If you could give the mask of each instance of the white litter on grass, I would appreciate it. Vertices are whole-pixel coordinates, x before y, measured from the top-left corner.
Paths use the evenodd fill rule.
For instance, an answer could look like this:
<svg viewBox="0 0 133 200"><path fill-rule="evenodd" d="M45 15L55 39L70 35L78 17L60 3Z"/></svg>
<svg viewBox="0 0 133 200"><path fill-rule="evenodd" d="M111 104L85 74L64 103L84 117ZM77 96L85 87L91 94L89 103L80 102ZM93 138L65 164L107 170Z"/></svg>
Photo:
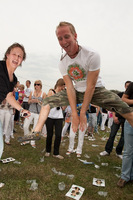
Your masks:
<svg viewBox="0 0 133 200"><path fill-rule="evenodd" d="M40 152L44 153L45 152L45 148Z"/></svg>
<svg viewBox="0 0 133 200"><path fill-rule="evenodd" d="M95 141L96 139L88 136L88 140L91 141Z"/></svg>
<svg viewBox="0 0 133 200"><path fill-rule="evenodd" d="M84 153L84 157L89 159L91 157L89 155L85 154Z"/></svg>
<svg viewBox="0 0 133 200"><path fill-rule="evenodd" d="M66 176L70 179L73 179L74 177L74 175L70 174L71 175L64 173L63 173L59 171L59 172L54 168L50 169L56 174L62 176Z"/></svg>
<svg viewBox="0 0 133 200"><path fill-rule="evenodd" d="M99 163L101 160L100 156L98 154L97 156Z"/></svg>
<svg viewBox="0 0 133 200"><path fill-rule="evenodd" d="M108 163L101 163L102 166L108 166Z"/></svg>
<svg viewBox="0 0 133 200"><path fill-rule="evenodd" d="M100 145L92 144L92 147L98 147Z"/></svg>
<svg viewBox="0 0 133 200"><path fill-rule="evenodd" d="M87 162L87 160L83 160L79 159L77 159L85 164L94 164L94 162Z"/></svg>
<svg viewBox="0 0 133 200"><path fill-rule="evenodd" d="M67 175L68 178L72 180L74 177L74 175L70 174L72 175Z"/></svg>
<svg viewBox="0 0 133 200"><path fill-rule="evenodd" d="M0 188L2 188L5 184L4 183L0 183Z"/></svg>
<svg viewBox="0 0 133 200"><path fill-rule="evenodd" d="M101 139L102 141L106 141L108 139L106 137L102 137Z"/></svg>
<svg viewBox="0 0 133 200"><path fill-rule="evenodd" d="M64 182L60 182L59 184L58 182L58 187L60 191L66 190L65 189L65 183Z"/></svg>
<svg viewBox="0 0 133 200"><path fill-rule="evenodd" d="M40 158L40 161L41 163L44 162L44 156Z"/></svg>
<svg viewBox="0 0 133 200"><path fill-rule="evenodd" d="M121 167L114 166L113 169L114 167L117 171L122 169L121 168Z"/></svg>
<svg viewBox="0 0 133 200"><path fill-rule="evenodd" d="M21 162L16 160L12 163L17 164L19 164L20 166Z"/></svg>
<svg viewBox="0 0 133 200"><path fill-rule="evenodd" d="M94 164L96 165L94 165L96 169L99 169L100 167L101 166Z"/></svg>
<svg viewBox="0 0 133 200"><path fill-rule="evenodd" d="M36 179L35 181L34 179L31 185L30 190L34 191L38 189L38 183L36 183Z"/></svg>
<svg viewBox="0 0 133 200"><path fill-rule="evenodd" d="M27 180L26 183L28 184L33 182L37 180L34 179L32 180Z"/></svg>
<svg viewBox="0 0 133 200"><path fill-rule="evenodd" d="M116 174L114 175L118 178L122 177L120 175Z"/></svg>
<svg viewBox="0 0 133 200"><path fill-rule="evenodd" d="M108 193L103 191L98 191L98 193L101 197L102 196L106 197Z"/></svg>

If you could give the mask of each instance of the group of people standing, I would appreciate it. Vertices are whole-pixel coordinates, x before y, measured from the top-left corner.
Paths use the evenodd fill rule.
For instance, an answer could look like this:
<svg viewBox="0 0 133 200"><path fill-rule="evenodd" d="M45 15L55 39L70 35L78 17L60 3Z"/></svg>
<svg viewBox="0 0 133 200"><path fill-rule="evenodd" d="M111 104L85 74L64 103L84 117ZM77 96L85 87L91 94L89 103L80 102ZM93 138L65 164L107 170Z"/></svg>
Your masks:
<svg viewBox="0 0 133 200"><path fill-rule="evenodd" d="M55 87L54 94L42 99L42 104L38 120L36 125L33 130L32 134L25 137L26 141L29 137L32 141L32 136L37 136L41 131L45 123L47 123L47 118L55 125L56 123L51 117L50 113L53 108L58 108L70 105L72 112L72 123L71 127L74 133L79 129L79 131L84 132L87 126L87 121L86 112L90 104L90 103L106 109L112 112L118 113L127 120L125 121L124 134L124 150L122 164L122 170L121 177L117 184L120 187L124 187L126 183L133 180L133 111L131 107L133 106L133 83L131 83L123 95L122 99L112 92L106 89L99 74L100 72L100 57L98 53L91 49L78 44L77 39L77 34L75 28L71 23L67 22L60 22L56 29L56 35L61 48L65 50L65 54L62 55L59 65L59 68L63 77L64 83L67 88L57 92ZM17 44L13 44L7 51L5 54L5 60L0 62L1 74L0 79L1 83L0 90L0 103L6 98L7 102L11 104L15 108L22 114L27 114L26 118L30 118L31 112L22 108L22 106L15 99L12 92L17 81L16 75L15 77L14 73L15 69L19 66L26 57L25 51L22 45ZM0 127L0 158L3 151L3 145L2 130ZM77 104L82 104L80 112L80 115L78 115L77 110ZM54 157L59 157L58 151L56 149L54 152ZM39 104L39 100L33 99L35 103ZM47 148L48 153L50 153L50 149ZM34 97L36 97L37 93L34 93ZM52 130L51 133L52 136Z"/></svg>

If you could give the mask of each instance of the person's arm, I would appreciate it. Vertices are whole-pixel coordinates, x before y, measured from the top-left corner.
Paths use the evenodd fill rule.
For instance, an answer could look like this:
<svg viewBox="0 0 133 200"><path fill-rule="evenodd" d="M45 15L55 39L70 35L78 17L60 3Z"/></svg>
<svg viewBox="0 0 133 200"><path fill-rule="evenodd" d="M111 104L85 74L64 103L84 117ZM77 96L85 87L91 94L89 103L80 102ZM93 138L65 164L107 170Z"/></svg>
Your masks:
<svg viewBox="0 0 133 200"><path fill-rule="evenodd" d="M83 131L84 131L87 125L86 112L88 108L92 98L95 88L95 87L98 77L100 70L95 70L97 71L88 71L87 80L87 86L84 96L83 102L80 113L80 130Z"/></svg>
<svg viewBox="0 0 133 200"><path fill-rule="evenodd" d="M71 107L72 113L72 128L74 132L78 132L77 131L79 124L79 117L77 113L76 98L76 94L72 81L68 75L67 75L63 76L63 77L66 87L68 99Z"/></svg>
<svg viewBox="0 0 133 200"><path fill-rule="evenodd" d="M43 98L44 100L47 96L45 92L43 92L42 100Z"/></svg>
<svg viewBox="0 0 133 200"><path fill-rule="evenodd" d="M118 119L118 117L117 117L115 112L112 112L113 116L113 120L115 124L119 124L120 123Z"/></svg>
<svg viewBox="0 0 133 200"><path fill-rule="evenodd" d="M27 116L25 117L29 117L30 116L30 112L28 110L24 110L20 104L18 103L13 95L13 92L9 92L6 97L6 101L7 99L8 103L12 105L12 107L13 107L19 111L23 113L27 113Z"/></svg>
<svg viewBox="0 0 133 200"><path fill-rule="evenodd" d="M96 115L97 117L100 111L100 107L98 106L96 106L97 110Z"/></svg>
<svg viewBox="0 0 133 200"><path fill-rule="evenodd" d="M122 100L128 104L129 105L133 105L133 99L129 99L129 95L125 94L123 94L122 99Z"/></svg>

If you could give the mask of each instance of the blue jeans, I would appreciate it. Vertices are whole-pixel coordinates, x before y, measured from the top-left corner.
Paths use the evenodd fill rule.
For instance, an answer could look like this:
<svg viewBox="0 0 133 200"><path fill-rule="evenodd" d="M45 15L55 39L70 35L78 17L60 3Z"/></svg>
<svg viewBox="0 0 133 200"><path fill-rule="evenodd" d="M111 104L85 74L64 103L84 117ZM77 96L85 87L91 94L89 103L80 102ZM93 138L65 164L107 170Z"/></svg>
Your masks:
<svg viewBox="0 0 133 200"><path fill-rule="evenodd" d="M3 134L1 120L0 123L0 160L3 152L4 145L3 142Z"/></svg>
<svg viewBox="0 0 133 200"><path fill-rule="evenodd" d="M124 131L124 150L122 163L122 167L121 178L125 180L126 181L133 180L133 127L126 121L125 120Z"/></svg>
<svg viewBox="0 0 133 200"><path fill-rule="evenodd" d="M111 127L111 132L108 140L105 147L105 151L109 153L109 155L112 151L115 138L116 135L120 127L121 126L122 126L122 130L120 139L118 144L116 148L116 153L119 155L123 154L122 153L123 148L124 144L124 121L126 120L122 119L119 119L119 122L121 123L117 124L113 122L112 126Z"/></svg>

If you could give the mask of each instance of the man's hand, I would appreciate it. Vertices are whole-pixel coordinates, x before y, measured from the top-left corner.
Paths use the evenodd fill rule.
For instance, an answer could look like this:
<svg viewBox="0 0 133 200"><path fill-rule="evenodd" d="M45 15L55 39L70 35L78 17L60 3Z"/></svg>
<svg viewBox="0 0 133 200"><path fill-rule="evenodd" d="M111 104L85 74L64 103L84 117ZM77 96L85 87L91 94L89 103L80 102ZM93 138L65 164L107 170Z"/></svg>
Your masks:
<svg viewBox="0 0 133 200"><path fill-rule="evenodd" d="M114 122L115 124L119 124L121 122L117 119L119 118L115 116L116 117L113 117Z"/></svg>
<svg viewBox="0 0 133 200"><path fill-rule="evenodd" d="M82 132L87 128L87 121L86 114L80 113L80 127L79 127Z"/></svg>
<svg viewBox="0 0 133 200"><path fill-rule="evenodd" d="M74 133L76 133L78 129L79 125L80 120L79 122L79 116L77 115L72 115L72 128Z"/></svg>

